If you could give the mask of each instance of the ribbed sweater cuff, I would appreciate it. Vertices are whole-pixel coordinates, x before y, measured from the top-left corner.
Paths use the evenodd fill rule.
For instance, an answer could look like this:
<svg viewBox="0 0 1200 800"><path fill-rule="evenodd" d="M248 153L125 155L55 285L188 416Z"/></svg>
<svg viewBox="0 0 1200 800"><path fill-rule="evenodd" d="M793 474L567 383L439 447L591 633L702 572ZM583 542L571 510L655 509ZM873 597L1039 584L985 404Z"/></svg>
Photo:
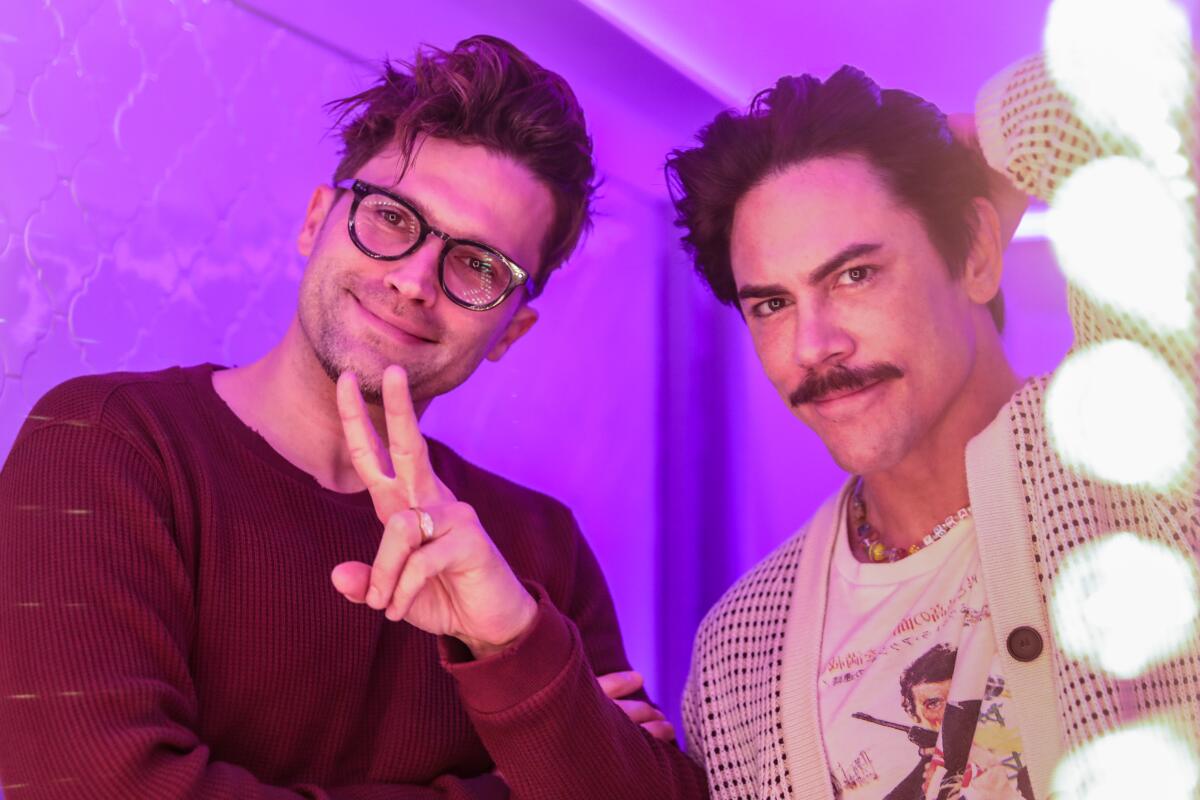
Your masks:
<svg viewBox="0 0 1200 800"><path fill-rule="evenodd" d="M482 713L502 712L523 702L549 685L561 672L571 658L574 644L570 629L562 615L547 597L544 589L536 583L528 581L524 584L537 601L538 607L533 624L511 645L500 653L480 661L471 660L469 650L457 640L449 637L439 637L439 648L443 666L457 680L462 701L474 711Z"/></svg>

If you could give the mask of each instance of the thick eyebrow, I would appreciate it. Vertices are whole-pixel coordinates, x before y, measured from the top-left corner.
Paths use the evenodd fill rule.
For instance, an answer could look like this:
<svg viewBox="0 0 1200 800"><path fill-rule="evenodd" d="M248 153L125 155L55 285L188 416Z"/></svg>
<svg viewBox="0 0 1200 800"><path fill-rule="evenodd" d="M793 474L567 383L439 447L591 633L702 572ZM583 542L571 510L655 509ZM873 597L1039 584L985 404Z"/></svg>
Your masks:
<svg viewBox="0 0 1200 800"><path fill-rule="evenodd" d="M849 245L824 262L808 276L807 283L811 286L817 285L824 281L828 276L842 267L848 262L860 257L877 251L882 248L882 244L863 242ZM739 290L738 295L739 300L773 297L788 293L786 288L779 284L768 285L746 285Z"/></svg>
<svg viewBox="0 0 1200 800"><path fill-rule="evenodd" d="M848 262L860 257L877 251L883 247L881 243L857 243L845 247L834 256L826 261L810 274L807 280L810 286L814 286L824 281L828 276L842 267Z"/></svg>

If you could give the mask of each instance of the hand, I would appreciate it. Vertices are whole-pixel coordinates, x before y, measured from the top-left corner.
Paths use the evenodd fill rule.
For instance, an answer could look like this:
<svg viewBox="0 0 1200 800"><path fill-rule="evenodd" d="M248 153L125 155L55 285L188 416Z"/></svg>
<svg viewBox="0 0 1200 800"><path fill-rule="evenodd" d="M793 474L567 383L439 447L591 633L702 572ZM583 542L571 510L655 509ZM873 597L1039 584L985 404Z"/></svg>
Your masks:
<svg viewBox="0 0 1200 800"><path fill-rule="evenodd" d="M334 585L350 602L365 603L395 621L402 619L431 634L454 636L468 646L476 658L484 658L506 647L531 625L538 607L483 529L473 508L457 499L437 477L429 461L427 445L418 428L403 368L391 365L383 375L383 398L388 441L386 448L372 425L354 373L343 373L337 383L337 402L352 463L370 493L377 513L385 527L373 565L349 561L336 566L331 576ZM427 512L433 523L433 538L424 542L416 508Z"/></svg>
<svg viewBox="0 0 1200 800"><path fill-rule="evenodd" d="M639 690L643 684L643 677L637 672L629 671L612 673L598 677L598 682L605 695L614 701L632 721L639 724L655 738L665 741L673 741L675 737L674 729L659 709L644 701L622 699Z"/></svg>
<svg viewBox="0 0 1200 800"><path fill-rule="evenodd" d="M996 209L1000 224L1001 244L1004 248L1010 243L1029 204L1029 197L1012 183L1008 176L989 168L988 173L988 198ZM947 122L956 140L976 151L981 151L974 114L967 113L956 113L947 116Z"/></svg>

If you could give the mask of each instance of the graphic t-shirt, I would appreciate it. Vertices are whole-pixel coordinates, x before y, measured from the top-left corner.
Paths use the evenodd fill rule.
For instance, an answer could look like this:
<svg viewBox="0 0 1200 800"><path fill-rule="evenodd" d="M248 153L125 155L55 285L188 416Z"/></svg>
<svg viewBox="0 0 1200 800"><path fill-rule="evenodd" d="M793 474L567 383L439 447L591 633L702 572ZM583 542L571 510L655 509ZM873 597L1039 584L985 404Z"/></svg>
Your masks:
<svg viewBox="0 0 1200 800"><path fill-rule="evenodd" d="M858 563L850 549L843 510L831 569L818 690L822 731L836 795L847 800L984 799L988 800L1034 798L1029 776L1022 762L1021 738L1008 715L1010 699L996 649L991 617L983 589L973 520L964 520L937 542L893 564Z"/></svg>

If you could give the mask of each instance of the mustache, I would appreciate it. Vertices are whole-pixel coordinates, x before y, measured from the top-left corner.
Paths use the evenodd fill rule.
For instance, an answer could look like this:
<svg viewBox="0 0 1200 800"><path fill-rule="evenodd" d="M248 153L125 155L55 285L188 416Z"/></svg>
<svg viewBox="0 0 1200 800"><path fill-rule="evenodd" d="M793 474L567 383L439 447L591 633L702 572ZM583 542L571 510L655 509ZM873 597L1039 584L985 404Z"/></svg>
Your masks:
<svg viewBox="0 0 1200 800"><path fill-rule="evenodd" d="M893 364L881 362L859 367L838 366L821 372L811 371L807 373L800 385L789 395L788 400L792 407L820 400L831 394L855 391L874 383L903 377L903 372Z"/></svg>

